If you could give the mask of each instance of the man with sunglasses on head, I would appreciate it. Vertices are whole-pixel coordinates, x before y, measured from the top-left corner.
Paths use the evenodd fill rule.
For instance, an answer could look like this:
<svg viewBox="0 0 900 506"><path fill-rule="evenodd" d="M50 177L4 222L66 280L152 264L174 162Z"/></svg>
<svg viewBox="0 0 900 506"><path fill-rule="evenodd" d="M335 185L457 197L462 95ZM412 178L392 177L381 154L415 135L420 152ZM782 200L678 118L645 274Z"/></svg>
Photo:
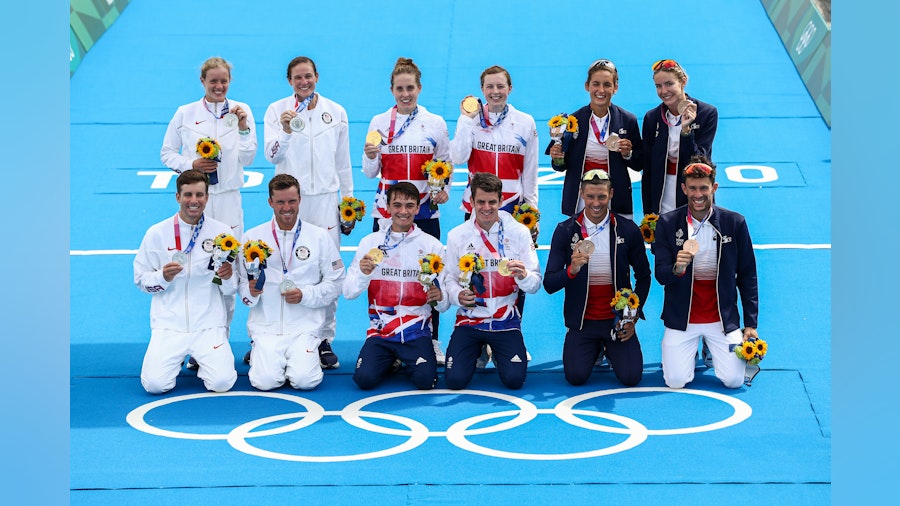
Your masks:
<svg viewBox="0 0 900 506"><path fill-rule="evenodd" d="M561 203L562 213L573 217L583 209L584 204L580 197L579 190L582 176L589 170L599 169L609 173L611 183L618 196L611 209L622 218L633 220L632 185L628 168L641 171L640 157L642 146L639 128L635 114L611 103L618 89L619 77L615 64L607 59L598 59L590 66L584 87L591 102L570 115L577 120L578 134L565 146L552 142L545 152L552 157L552 169L565 173Z"/></svg>
<svg viewBox="0 0 900 506"><path fill-rule="evenodd" d="M643 318L642 308L649 292L651 275L646 251L640 230L633 221L619 218L610 208L614 192L608 173L599 169L591 169L581 179L580 198L585 202L583 211L557 225L553 235L543 285L549 294L565 289L563 312L567 330L563 351L563 364L566 381L576 386L584 384L591 375L593 366L601 354L605 354L618 380L626 386L634 386L642 379L643 358L634 323L625 323L622 330L614 333L615 315L610 304L619 289L632 288L631 271L635 277L634 292L639 298L638 316Z"/></svg>
<svg viewBox="0 0 900 506"><path fill-rule="evenodd" d="M745 379L745 363L735 355L734 348L748 338L757 336L758 302L758 284L755 257L747 224L742 215L715 205L714 196L717 189L715 166L704 158L684 168L681 189L687 197L687 204L663 215L656 226L655 259L655 277L664 286L665 294L662 316L665 328L662 344L662 365L665 382L671 388L681 388L694 379L695 355L701 337L705 338L712 356L715 374L727 388L739 388ZM743 311L738 311L737 300L739 292ZM745 326L741 330L741 312Z"/></svg>

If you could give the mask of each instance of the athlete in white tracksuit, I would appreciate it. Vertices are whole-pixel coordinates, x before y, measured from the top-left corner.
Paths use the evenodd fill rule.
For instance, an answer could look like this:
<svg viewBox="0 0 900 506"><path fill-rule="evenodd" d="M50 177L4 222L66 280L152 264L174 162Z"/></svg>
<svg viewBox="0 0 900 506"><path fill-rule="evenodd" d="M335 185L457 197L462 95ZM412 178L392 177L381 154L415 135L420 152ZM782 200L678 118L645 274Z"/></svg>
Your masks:
<svg viewBox="0 0 900 506"><path fill-rule="evenodd" d="M228 277L222 275L222 284L213 284L214 272L209 269L215 236L232 231L227 225L208 217L202 216L203 208L197 201L202 200L205 206L205 195L195 198L179 195L183 211L154 225L146 232L133 263L135 284L141 290L152 295L150 316L151 338L143 361L141 383L149 393L163 393L173 388L185 357L189 353L199 364L198 376L209 390L219 392L227 391L233 386L237 378L232 351L227 339L226 311L223 297L233 297L236 292L236 278L227 263L218 272L227 271ZM164 269L170 269L176 251L187 252L183 268L169 281L165 280ZM185 220L185 211L189 199L193 202L190 212L200 219L195 226ZM203 188L204 182L182 188L196 187ZM184 175L197 174L197 171L189 171Z"/></svg>
<svg viewBox="0 0 900 506"><path fill-rule="evenodd" d="M344 107L316 93L316 98L296 114L302 122L303 128L298 132L285 133L280 117L286 111L294 111L302 102L295 94L272 103L266 111L264 122L265 158L275 165L276 174L290 174L299 180L303 203L300 210L300 219L305 223L311 223L327 230L336 248L340 248L340 226L338 205L341 197L354 195L349 148L348 119ZM327 309L327 317L320 336L329 341L334 340L336 300Z"/></svg>
<svg viewBox="0 0 900 506"><path fill-rule="evenodd" d="M255 284L257 280L248 280L246 267L243 261L239 262L239 291L241 299L250 309L247 324L252 343L251 362L249 376L250 384L262 391L280 387L287 379L293 388L307 390L315 388L324 378L318 355L319 335L326 316L325 308L339 296L344 275L343 266L339 252L326 232L313 224L297 220L291 228L283 231L274 218L245 232L243 244L250 240L263 240L274 252L268 260L262 294L251 295L250 284ZM281 282L287 278L303 293L299 303L289 303L280 290Z"/></svg>
<svg viewBox="0 0 900 506"><path fill-rule="evenodd" d="M233 235L239 238L243 232L243 215L240 191L244 183L243 169L254 161L257 150L257 139L255 131L255 121L250 107L245 103L226 98L231 77L229 64L220 58L209 58L201 69L201 82L205 90L205 95L201 100L181 106L177 109L166 130L160 155L162 163L179 174L191 168L197 168L202 161L196 151L197 141L204 137L215 139L221 147L221 161L217 164L216 173L218 183L209 185L210 198L206 210L207 216L228 224ZM233 125L228 123L237 120Z"/></svg>

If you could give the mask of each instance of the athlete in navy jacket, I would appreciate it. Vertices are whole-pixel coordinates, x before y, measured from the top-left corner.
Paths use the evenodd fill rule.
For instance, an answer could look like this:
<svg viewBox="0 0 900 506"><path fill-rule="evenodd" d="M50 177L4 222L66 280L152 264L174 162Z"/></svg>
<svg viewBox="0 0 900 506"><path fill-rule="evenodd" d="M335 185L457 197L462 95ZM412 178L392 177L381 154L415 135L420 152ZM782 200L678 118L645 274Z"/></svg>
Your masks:
<svg viewBox="0 0 900 506"><path fill-rule="evenodd" d="M554 231L543 285L549 294L565 288L563 311L567 332L564 345L563 358L565 377L571 384L578 385L586 382L600 353L605 353L618 379L625 385L632 386L638 383L642 377L643 359L638 339L632 323L614 339L610 332L615 324L610 304L616 291L623 288L632 288L631 273L633 268L635 278L634 291L641 303L637 314L643 319L642 308L649 292L651 273L641 232L631 220L621 219L608 210L613 192L607 173L594 168L583 177L581 196L586 206L583 212L560 223ZM584 240L595 245L593 253L587 254L574 251L577 243Z"/></svg>
<svg viewBox="0 0 900 506"><path fill-rule="evenodd" d="M655 259L655 278L665 289L662 317L666 328L662 344L662 365L666 384L673 388L680 388L693 379L696 352L700 337L705 338L712 355L716 375L728 388L738 388L744 381L745 365L733 352L735 346L756 333L758 314L758 288L756 262L748 227L743 216L735 212L713 205L713 198L717 187L714 167L703 163L695 163L687 166L683 173L685 180L681 187L688 200L688 204L662 216L656 226ZM742 332L737 302L739 292L745 328Z"/></svg>

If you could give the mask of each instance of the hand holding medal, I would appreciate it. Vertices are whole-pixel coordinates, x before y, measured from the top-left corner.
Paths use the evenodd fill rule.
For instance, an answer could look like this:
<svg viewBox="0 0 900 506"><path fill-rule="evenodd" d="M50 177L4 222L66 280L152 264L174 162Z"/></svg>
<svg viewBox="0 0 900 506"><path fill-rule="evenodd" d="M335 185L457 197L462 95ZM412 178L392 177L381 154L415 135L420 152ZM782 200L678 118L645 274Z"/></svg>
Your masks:
<svg viewBox="0 0 900 506"><path fill-rule="evenodd" d="M461 113L468 117L474 118L477 114L480 108L480 104L478 99L471 95L464 98L461 102Z"/></svg>

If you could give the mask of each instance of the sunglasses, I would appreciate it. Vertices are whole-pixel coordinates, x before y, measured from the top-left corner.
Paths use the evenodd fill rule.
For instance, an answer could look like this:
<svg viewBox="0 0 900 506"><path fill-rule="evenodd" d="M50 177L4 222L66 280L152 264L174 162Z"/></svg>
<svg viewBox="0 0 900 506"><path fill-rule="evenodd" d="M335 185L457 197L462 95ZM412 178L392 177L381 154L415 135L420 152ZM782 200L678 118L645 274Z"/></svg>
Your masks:
<svg viewBox="0 0 900 506"><path fill-rule="evenodd" d="M616 67L613 62L607 59L599 59L592 63L590 70L595 70L599 68L607 68L615 71Z"/></svg>
<svg viewBox="0 0 900 506"><path fill-rule="evenodd" d="M701 163L694 163L686 166L683 172L685 176L699 176L697 177L710 176L713 169L708 165Z"/></svg>
<svg viewBox="0 0 900 506"><path fill-rule="evenodd" d="M659 60L652 65L652 70L656 71L668 69L679 68L680 66L676 61L669 59L665 59L663 60Z"/></svg>
<svg viewBox="0 0 900 506"><path fill-rule="evenodd" d="M600 169L592 169L585 173L582 178L582 182L587 182L598 183L605 180L610 180L609 176L607 172Z"/></svg>

